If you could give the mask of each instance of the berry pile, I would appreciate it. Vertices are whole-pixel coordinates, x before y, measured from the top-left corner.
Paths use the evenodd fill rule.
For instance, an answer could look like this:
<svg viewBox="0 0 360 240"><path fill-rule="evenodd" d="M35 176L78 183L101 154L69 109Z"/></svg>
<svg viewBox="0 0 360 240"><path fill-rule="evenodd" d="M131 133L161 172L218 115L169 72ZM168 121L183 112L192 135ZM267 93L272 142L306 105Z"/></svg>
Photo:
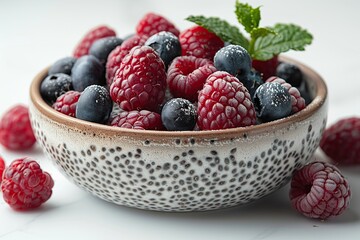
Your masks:
<svg viewBox="0 0 360 240"><path fill-rule="evenodd" d="M277 55L270 61L255 61L243 46L226 43L215 33L198 24L180 32L174 24L162 16L149 12L137 24L132 35L126 39L119 38L114 30L106 26L100 26L89 31L77 45L72 57L61 58L50 67L48 74L41 84L41 95L53 108L60 112L76 118L97 123L126 128L177 131L209 130L244 127L283 118L302 110L305 106L305 101L299 88L304 83L302 73L297 66L287 63L278 62ZM112 109L122 109L117 113Z"/></svg>

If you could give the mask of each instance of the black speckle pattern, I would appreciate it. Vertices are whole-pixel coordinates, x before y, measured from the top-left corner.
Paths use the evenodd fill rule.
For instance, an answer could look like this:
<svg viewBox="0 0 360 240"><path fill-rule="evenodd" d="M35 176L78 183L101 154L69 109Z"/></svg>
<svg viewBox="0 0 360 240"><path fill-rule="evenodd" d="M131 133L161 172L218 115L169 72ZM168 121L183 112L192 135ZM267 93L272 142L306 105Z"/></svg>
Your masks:
<svg viewBox="0 0 360 240"><path fill-rule="evenodd" d="M59 128L72 142L63 142L60 137L43 129L50 129L54 126L44 120L39 115L36 119L32 116L32 123L36 137L45 151L66 176L83 189L107 201L126 206L149 210L166 211L203 211L229 207L250 202L260 198L278 189L289 181L294 171L308 162L319 144L320 138L326 124L326 119L319 119L307 122L306 126L300 126L304 131L300 134L293 134L291 139L287 134L277 134L277 138L257 145L256 140L249 133L228 140L226 144L216 139L212 139L204 143L194 138L185 139L173 138L172 147L154 144L152 140L144 138L142 142L135 144L126 142L117 144L111 139L96 141L102 136L84 133L94 141L81 141L81 147L74 135L83 137L83 133ZM249 149L251 143L254 154L244 154L244 147ZM106 145L96 144L105 141Z"/></svg>

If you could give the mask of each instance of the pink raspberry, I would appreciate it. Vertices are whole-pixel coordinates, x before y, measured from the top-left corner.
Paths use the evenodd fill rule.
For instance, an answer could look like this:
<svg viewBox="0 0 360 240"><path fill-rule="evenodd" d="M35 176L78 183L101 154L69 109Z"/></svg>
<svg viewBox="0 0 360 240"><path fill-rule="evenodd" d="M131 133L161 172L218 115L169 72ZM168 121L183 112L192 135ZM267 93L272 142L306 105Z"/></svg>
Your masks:
<svg viewBox="0 0 360 240"><path fill-rule="evenodd" d="M39 207L43 203L51 197L54 184L53 180L47 172L43 172L38 163L34 160L30 158L21 158L12 162L5 170L3 174L3 180L1 184L1 188L4 200L14 209L21 210Z"/></svg>
<svg viewBox="0 0 360 240"><path fill-rule="evenodd" d="M204 58L197 58L193 56L181 56L174 59L168 69L167 76L167 83L171 93L174 97L178 97L187 99L193 102L197 100L199 90L201 90L206 80L209 75L216 71L212 61Z"/></svg>
<svg viewBox="0 0 360 240"><path fill-rule="evenodd" d="M210 75L207 79L202 90L200 90L198 98L198 119L197 123L199 128L202 130L213 130L248 126L256 124L256 116L254 107L249 93L245 86L236 78L228 73L223 71L217 71Z"/></svg>
<svg viewBox="0 0 360 240"><path fill-rule="evenodd" d="M291 96L292 108L292 113L295 113L300 111L306 107L305 101L304 99L297 88L293 87L283 79L275 76L272 76L265 81L268 82L276 82L280 84L287 89Z"/></svg>
<svg viewBox="0 0 360 240"><path fill-rule="evenodd" d="M165 96L166 82L166 76L164 63L156 52L151 47L145 46L138 46L131 49L131 51L123 58L112 84L110 88L111 99L118 104L124 111L138 110L142 110L146 109L152 111L157 111Z"/></svg>
<svg viewBox="0 0 360 240"><path fill-rule="evenodd" d="M75 117L76 110L76 106L81 93L77 91L69 91L59 96L55 102L52 106L57 111L69 116L74 117Z"/></svg>
<svg viewBox="0 0 360 240"><path fill-rule="evenodd" d="M11 150L23 150L27 149L31 147L35 144L36 140L31 126L28 108L22 105L15 105L6 112L4 114L0 120L0 143L7 148Z"/></svg>
<svg viewBox="0 0 360 240"><path fill-rule="evenodd" d="M215 53L223 47L224 47L224 42L215 34L200 26L194 26L182 32L179 37L180 42L182 50L182 55L187 55L194 56L200 58L205 58L213 60Z"/></svg>
<svg viewBox="0 0 360 240"><path fill-rule="evenodd" d="M5 161L4 160L0 155L0 185L2 181L3 170L4 171L6 164L5 166Z"/></svg>
<svg viewBox="0 0 360 240"><path fill-rule="evenodd" d="M106 74L107 86L109 86L110 87L117 70L120 68L121 61L130 51L133 47L138 46L143 46L146 41L148 37L145 35L140 36L138 35L133 35L133 36L125 40L121 45L116 47L109 55L107 60L106 69Z"/></svg>
<svg viewBox="0 0 360 240"><path fill-rule="evenodd" d="M111 125L114 126L126 128L145 130L163 130L164 128L162 124L161 117L158 113L152 112L145 110L138 111L134 110L129 112L124 111L120 112L111 122Z"/></svg>
<svg viewBox="0 0 360 240"><path fill-rule="evenodd" d="M138 23L136 27L136 33L139 35L146 35L150 37L151 36L162 31L172 32L175 36L179 36L179 30L175 27L173 23L172 23L164 17L154 13L147 13Z"/></svg>
<svg viewBox="0 0 360 240"><path fill-rule="evenodd" d="M92 44L97 40L103 38L112 36L116 36L116 34L114 30L106 26L102 25L92 29L87 33L85 35L78 44L75 49L73 55L74 57L79 58L82 56L87 55Z"/></svg>
<svg viewBox="0 0 360 240"><path fill-rule="evenodd" d="M350 188L348 182L336 167L328 163L320 162L314 162L307 165L295 173L291 181L290 198L292 204L295 209L304 215L311 218L326 219L332 216L340 215L349 205L351 194Z"/></svg>

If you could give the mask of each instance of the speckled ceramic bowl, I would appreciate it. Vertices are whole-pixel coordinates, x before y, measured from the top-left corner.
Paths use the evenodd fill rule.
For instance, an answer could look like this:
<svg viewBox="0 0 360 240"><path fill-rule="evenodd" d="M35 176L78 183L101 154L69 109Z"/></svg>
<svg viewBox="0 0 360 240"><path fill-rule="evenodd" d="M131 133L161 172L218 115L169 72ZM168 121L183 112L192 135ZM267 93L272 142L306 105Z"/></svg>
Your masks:
<svg viewBox="0 0 360 240"><path fill-rule="evenodd" d="M31 100L30 106L31 120L38 141L45 152L67 178L83 189L102 199L116 204L143 209L163 211L197 211L212 210L252 202L278 189L289 181L294 171L308 162L318 146L320 138L326 124L327 112L327 91L325 83L317 73L302 64L295 62L302 70L308 83L313 100L303 111L286 118L256 126L212 131L195 131L173 132L124 129L92 123L69 117L55 111L42 100L39 89L42 80L47 72L47 68L38 74L33 81L30 92ZM294 62L288 58L282 60Z"/></svg>

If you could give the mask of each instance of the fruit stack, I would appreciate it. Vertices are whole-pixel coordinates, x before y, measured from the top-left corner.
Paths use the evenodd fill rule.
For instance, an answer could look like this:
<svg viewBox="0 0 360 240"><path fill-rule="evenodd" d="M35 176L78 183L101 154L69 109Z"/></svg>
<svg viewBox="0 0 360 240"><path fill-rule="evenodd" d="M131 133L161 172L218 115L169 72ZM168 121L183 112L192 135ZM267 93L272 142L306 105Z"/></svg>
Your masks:
<svg viewBox="0 0 360 240"><path fill-rule="evenodd" d="M212 130L250 126L283 118L302 110L309 101L301 70L296 65L278 61L278 54L288 50L303 50L305 46L311 43L312 37L308 32L295 25L278 24L273 27L259 27L260 9L237 2L235 12L240 22L245 28L250 37L244 37L238 28L216 17L190 16L186 19L196 24L180 32L174 24L164 17L153 13L146 14L136 25L135 33L125 38L118 37L113 29L104 25L91 30L84 36L76 47L73 56L59 59L50 68L46 77L41 84L41 92L43 99L57 111L79 119L113 126L137 129L179 131Z"/></svg>

